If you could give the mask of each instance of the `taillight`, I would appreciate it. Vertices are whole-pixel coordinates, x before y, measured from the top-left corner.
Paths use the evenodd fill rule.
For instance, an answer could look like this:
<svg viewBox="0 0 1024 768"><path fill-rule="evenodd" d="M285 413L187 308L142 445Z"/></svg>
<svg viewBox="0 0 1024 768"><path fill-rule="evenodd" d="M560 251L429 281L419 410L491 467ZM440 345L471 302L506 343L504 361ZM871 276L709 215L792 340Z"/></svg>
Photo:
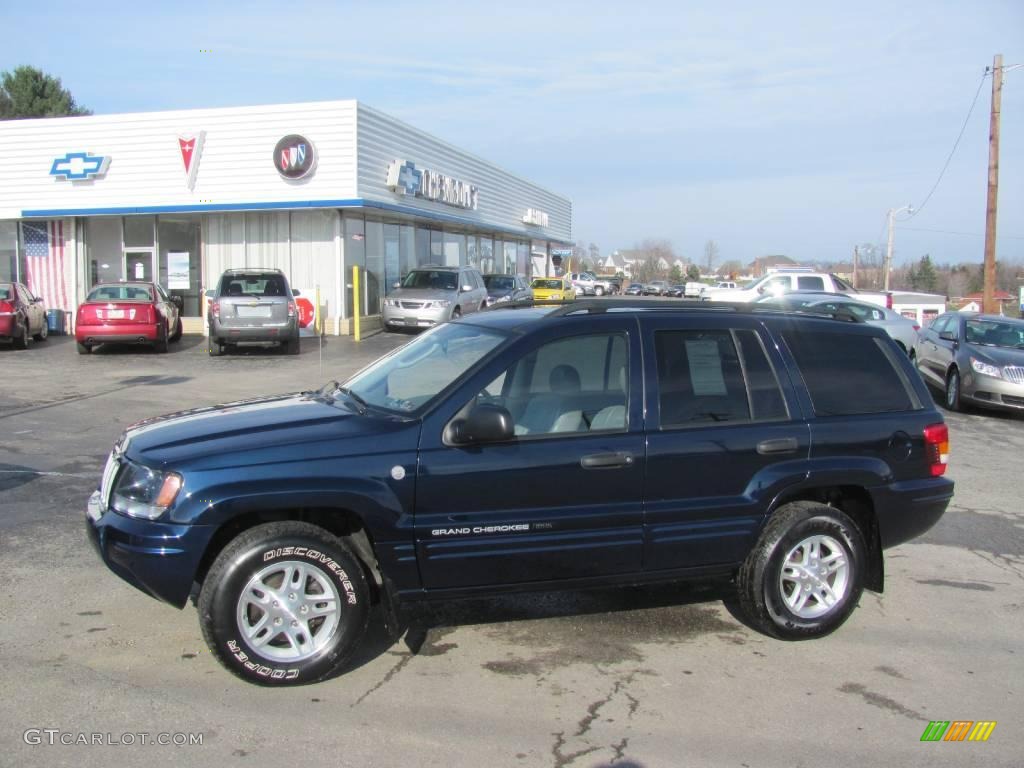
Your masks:
<svg viewBox="0 0 1024 768"><path fill-rule="evenodd" d="M940 476L944 474L948 463L949 443L948 428L946 424L942 423L927 426L924 430L925 451L931 475Z"/></svg>
<svg viewBox="0 0 1024 768"><path fill-rule="evenodd" d="M218 301L212 301L210 307L213 318L219 318L220 314L220 306Z"/></svg>
<svg viewBox="0 0 1024 768"><path fill-rule="evenodd" d="M920 325L919 325L915 323L912 328L916 331L914 332L919 332L920 330Z"/></svg>
<svg viewBox="0 0 1024 768"><path fill-rule="evenodd" d="M10 302L4 301L0 301L0 313L5 314L12 314L14 311L14 306Z"/></svg>
<svg viewBox="0 0 1024 768"><path fill-rule="evenodd" d="M294 301L288 301L288 318L295 317L296 313L296 306Z"/></svg>
<svg viewBox="0 0 1024 768"><path fill-rule="evenodd" d="M146 305L145 309L146 321L144 322L151 323L156 322L156 314L155 307L151 305Z"/></svg>

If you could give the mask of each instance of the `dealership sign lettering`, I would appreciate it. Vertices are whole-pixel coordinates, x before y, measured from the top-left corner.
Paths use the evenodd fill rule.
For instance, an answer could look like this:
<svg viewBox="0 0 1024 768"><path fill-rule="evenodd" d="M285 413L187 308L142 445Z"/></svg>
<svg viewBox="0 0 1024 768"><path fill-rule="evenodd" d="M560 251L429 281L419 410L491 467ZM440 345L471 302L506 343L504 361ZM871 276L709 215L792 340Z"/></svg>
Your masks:
<svg viewBox="0 0 1024 768"><path fill-rule="evenodd" d="M545 227L549 226L549 214L539 209L528 208L522 219L523 223L538 226Z"/></svg>
<svg viewBox="0 0 1024 768"><path fill-rule="evenodd" d="M479 191L477 187L465 181L428 169L417 169L412 162L396 159L389 165L386 184L390 190L399 194L415 196L457 207L476 210L478 206Z"/></svg>

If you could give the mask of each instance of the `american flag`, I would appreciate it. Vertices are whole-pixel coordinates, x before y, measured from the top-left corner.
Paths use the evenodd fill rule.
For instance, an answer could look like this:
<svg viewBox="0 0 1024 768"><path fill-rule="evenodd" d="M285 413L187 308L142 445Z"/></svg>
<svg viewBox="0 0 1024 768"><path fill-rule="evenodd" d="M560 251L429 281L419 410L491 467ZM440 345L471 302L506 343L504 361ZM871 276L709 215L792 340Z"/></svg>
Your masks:
<svg viewBox="0 0 1024 768"><path fill-rule="evenodd" d="M67 293L65 246L63 220L40 222L22 222L22 238L26 260L26 285L32 293L43 298L45 307L70 310Z"/></svg>

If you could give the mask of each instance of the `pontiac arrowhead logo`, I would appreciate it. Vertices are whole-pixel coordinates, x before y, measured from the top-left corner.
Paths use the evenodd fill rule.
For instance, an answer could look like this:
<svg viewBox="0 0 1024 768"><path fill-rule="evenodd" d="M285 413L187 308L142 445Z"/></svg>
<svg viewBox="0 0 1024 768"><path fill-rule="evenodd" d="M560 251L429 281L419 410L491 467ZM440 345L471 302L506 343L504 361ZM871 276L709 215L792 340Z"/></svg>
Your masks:
<svg viewBox="0 0 1024 768"><path fill-rule="evenodd" d="M63 156L53 160L49 174L58 178L75 181L91 179L97 177L102 177L106 172L111 160L110 156L96 156L86 152L68 152Z"/></svg>
<svg viewBox="0 0 1024 768"><path fill-rule="evenodd" d="M206 132L202 130L195 135L178 135L178 142L184 167L187 187L190 191L194 188Z"/></svg>

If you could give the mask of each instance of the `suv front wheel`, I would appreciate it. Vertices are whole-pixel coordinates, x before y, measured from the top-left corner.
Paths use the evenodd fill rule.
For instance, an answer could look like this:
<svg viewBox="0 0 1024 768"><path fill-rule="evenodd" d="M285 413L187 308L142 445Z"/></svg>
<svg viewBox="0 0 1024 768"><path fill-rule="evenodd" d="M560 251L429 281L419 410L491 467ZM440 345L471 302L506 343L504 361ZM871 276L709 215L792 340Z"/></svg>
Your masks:
<svg viewBox="0 0 1024 768"><path fill-rule="evenodd" d="M864 540L856 525L838 509L816 502L802 501L781 506L773 515L740 570L738 580L740 603L748 620L761 631L783 639L798 640L827 635L843 624L856 606L862 593L866 558Z"/></svg>
<svg viewBox="0 0 1024 768"><path fill-rule="evenodd" d="M200 623L209 648L230 672L248 681L273 686L299 685L320 681L340 670L360 641L369 616L369 590L360 564L343 540L312 524L288 521L260 525L242 533L219 554L205 579L198 600Z"/></svg>

